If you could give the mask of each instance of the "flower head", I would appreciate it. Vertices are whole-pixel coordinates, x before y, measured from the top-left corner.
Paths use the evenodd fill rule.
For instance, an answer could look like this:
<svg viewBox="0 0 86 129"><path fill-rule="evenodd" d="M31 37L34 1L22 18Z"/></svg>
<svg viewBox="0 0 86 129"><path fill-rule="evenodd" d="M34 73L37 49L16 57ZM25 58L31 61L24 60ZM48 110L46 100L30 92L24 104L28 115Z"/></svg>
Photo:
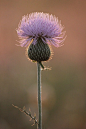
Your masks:
<svg viewBox="0 0 86 129"><path fill-rule="evenodd" d="M65 32L63 32L63 28L64 28L58 20L59 19L51 14L52 15L50 15L46 13L40 12L36 13L38 12L35 12L28 15L24 16L23 16L22 20L21 20L17 30L17 33L20 39L20 41L19 42L21 47L25 46L26 47L31 43L35 45L37 42L39 38L45 43L51 45L51 44L55 46L56 47L60 47L65 39Z"/></svg>

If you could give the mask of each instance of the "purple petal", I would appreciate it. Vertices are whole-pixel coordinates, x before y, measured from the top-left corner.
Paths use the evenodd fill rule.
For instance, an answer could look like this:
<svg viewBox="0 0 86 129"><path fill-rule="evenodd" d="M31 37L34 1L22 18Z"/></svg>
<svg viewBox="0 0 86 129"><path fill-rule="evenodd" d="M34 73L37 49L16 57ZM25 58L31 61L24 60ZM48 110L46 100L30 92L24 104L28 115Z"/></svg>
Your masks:
<svg viewBox="0 0 86 129"><path fill-rule="evenodd" d="M37 40L40 36L42 40L42 41L46 43L54 45L55 47L59 47L60 46L60 42L61 44L65 39L65 32L62 32L64 28L61 24L61 22L59 22L57 17L53 16L52 14L50 15L46 13L40 12L39 13L35 12L36 13L32 13L28 15L22 17L22 19L19 24L17 31L17 33L21 41L20 42L20 46L23 46L21 47L26 46L24 47L28 46L28 45L31 41L33 38L33 42L31 42L35 45L37 42Z"/></svg>

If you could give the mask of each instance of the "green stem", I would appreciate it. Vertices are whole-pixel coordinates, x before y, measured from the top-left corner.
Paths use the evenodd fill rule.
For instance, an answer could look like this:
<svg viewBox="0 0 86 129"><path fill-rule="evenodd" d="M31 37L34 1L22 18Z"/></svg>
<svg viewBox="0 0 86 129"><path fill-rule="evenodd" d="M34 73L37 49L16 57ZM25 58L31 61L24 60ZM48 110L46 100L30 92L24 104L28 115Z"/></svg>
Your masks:
<svg viewBox="0 0 86 129"><path fill-rule="evenodd" d="M42 68L43 70L44 68L44 67L42 63L43 62L39 62L39 63Z"/></svg>
<svg viewBox="0 0 86 129"><path fill-rule="evenodd" d="M38 79L37 77L38 87L38 114L39 118L38 129L42 129L42 109L41 96L41 67L39 62L37 62L37 75Z"/></svg>

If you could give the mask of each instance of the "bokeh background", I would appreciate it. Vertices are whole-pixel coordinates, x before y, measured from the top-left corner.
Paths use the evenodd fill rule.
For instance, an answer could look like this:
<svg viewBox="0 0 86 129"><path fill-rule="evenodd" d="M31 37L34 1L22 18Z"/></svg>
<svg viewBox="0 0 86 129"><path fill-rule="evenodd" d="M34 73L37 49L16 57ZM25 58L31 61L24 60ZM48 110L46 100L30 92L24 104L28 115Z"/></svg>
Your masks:
<svg viewBox="0 0 86 129"><path fill-rule="evenodd" d="M25 55L25 48L18 47L16 46L18 38L16 33L16 29L23 15L26 15L32 12L45 12L57 16L61 22L65 27L67 37L64 43L65 45L59 49L52 46L54 53L53 59L48 62L44 62L44 65L48 67L48 66L53 68L49 71L42 71L42 90L43 112L43 129L86 129L86 1L84 0L0 0L0 129L36 129L36 125L32 126L33 121L28 121L31 119L27 116L23 113L22 113L17 109L12 106L12 104L16 105L22 108L24 105L29 112L29 108L31 109L33 116L35 111L37 116L37 71L36 64L29 61Z"/></svg>

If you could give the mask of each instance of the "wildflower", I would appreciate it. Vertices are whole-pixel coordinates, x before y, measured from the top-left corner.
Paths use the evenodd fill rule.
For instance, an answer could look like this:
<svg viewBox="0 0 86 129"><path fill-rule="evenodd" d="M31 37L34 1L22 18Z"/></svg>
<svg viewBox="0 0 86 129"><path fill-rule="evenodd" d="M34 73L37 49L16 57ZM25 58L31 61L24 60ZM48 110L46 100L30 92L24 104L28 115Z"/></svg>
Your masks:
<svg viewBox="0 0 86 129"><path fill-rule="evenodd" d="M62 46L63 42L65 39L65 32L63 30L64 28L58 20L59 19L51 14L52 15L50 15L46 13L40 12L35 12L28 15L24 16L23 16L22 20L21 20L17 30L17 33L20 39L20 41L19 42L21 47L27 47L29 44L28 51L28 55L31 60L34 60L39 62L41 61L45 61L49 59L51 54L50 48L49 45L55 45L53 46L58 47Z"/></svg>

